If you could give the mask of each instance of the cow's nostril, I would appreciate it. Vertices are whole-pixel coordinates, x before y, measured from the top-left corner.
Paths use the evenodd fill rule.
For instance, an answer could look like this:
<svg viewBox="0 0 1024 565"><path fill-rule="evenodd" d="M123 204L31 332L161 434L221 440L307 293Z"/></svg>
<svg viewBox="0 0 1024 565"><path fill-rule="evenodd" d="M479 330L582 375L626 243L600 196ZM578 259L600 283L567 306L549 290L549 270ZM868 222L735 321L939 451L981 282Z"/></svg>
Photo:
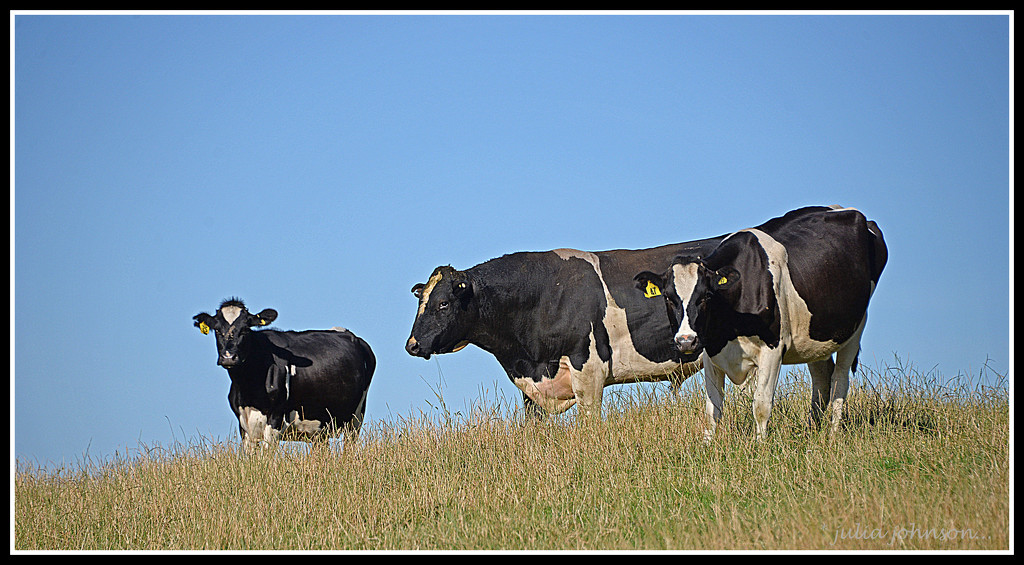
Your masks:
<svg viewBox="0 0 1024 565"><path fill-rule="evenodd" d="M675 336L674 340L676 344L678 349L684 352L690 352L693 348L693 346L696 340L696 336L691 334L686 334L684 335L679 335Z"/></svg>

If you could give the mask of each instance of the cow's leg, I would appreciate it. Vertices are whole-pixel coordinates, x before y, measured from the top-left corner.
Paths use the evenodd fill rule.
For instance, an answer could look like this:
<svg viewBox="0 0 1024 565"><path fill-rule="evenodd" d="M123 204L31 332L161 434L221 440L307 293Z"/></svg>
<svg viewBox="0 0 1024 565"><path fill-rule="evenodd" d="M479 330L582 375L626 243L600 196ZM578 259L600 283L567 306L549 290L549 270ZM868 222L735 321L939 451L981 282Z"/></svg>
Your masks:
<svg viewBox="0 0 1024 565"><path fill-rule="evenodd" d="M753 414L755 421L755 431L757 439L761 440L766 437L768 421L770 417L773 403L773 399L781 368L782 354L782 349L763 347L758 357L756 381L753 404Z"/></svg>
<svg viewBox="0 0 1024 565"><path fill-rule="evenodd" d="M251 407L246 406L239 409L239 420L243 447L248 451L254 449L265 437L267 425L267 418L261 411Z"/></svg>
<svg viewBox="0 0 1024 565"><path fill-rule="evenodd" d="M534 421L538 421L544 419L546 415L546 411L525 392L522 392L524 413L527 419Z"/></svg>
<svg viewBox="0 0 1024 565"><path fill-rule="evenodd" d="M275 447L279 444L281 436L280 430L271 425L267 424L263 426L263 446L265 449Z"/></svg>
<svg viewBox="0 0 1024 565"><path fill-rule="evenodd" d="M849 387L850 372L856 362L860 347L860 340L866 321L865 315L852 337L844 343L836 353L835 369L832 375L830 400L831 414L831 428L830 432L833 436L838 430L842 417L842 412Z"/></svg>
<svg viewBox="0 0 1024 565"><path fill-rule="evenodd" d="M703 364L703 354L696 361L688 363L682 363L678 370L673 370L668 376L670 384L670 391L675 401L681 400L681 389L682 385L688 378L701 371Z"/></svg>
<svg viewBox="0 0 1024 565"><path fill-rule="evenodd" d="M704 373L704 386L706 394L706 409L707 425L704 435L705 443L710 442L716 430L718 421L721 419L723 407L725 373L710 360L705 352L701 356Z"/></svg>
<svg viewBox="0 0 1024 565"><path fill-rule="evenodd" d="M831 356L823 360L811 362L807 364L811 379L812 390L811 409L811 425L816 428L820 425L820 421L822 414L827 407L829 403L831 391L831 383L832 375L835 369L835 364Z"/></svg>
<svg viewBox="0 0 1024 565"><path fill-rule="evenodd" d="M359 404L355 409L352 416L342 427L342 431L346 442L358 440L359 432L361 428L364 418L366 402L368 390L364 390L362 397Z"/></svg>
<svg viewBox="0 0 1024 565"><path fill-rule="evenodd" d="M580 370L575 369L567 357L562 358L567 362L563 365L569 368L572 392L578 404L578 414L586 418L596 417L600 419L604 387L610 374L610 361L606 362L601 359L598 353L595 339L592 333L589 355Z"/></svg>
<svg viewBox="0 0 1024 565"><path fill-rule="evenodd" d="M582 416L587 418L601 415L601 409L606 372L589 368L585 365L583 371L571 370L571 380L573 392L578 405L578 413Z"/></svg>

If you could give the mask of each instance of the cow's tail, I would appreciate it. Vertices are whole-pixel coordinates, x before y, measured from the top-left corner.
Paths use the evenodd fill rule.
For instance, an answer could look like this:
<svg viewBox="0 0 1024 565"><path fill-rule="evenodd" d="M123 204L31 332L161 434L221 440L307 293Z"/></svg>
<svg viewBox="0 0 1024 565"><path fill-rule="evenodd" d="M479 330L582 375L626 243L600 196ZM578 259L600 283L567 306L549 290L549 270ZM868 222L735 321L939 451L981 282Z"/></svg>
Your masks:
<svg viewBox="0 0 1024 565"><path fill-rule="evenodd" d="M872 273L872 280L876 286L882 272L887 262L887 248L881 230L873 220L867 220L867 229L872 237L871 244L868 250Z"/></svg>
<svg viewBox="0 0 1024 565"><path fill-rule="evenodd" d="M365 340L359 338L360 346L365 350L364 363L364 369L367 381L371 379L376 367L376 360L373 351Z"/></svg>

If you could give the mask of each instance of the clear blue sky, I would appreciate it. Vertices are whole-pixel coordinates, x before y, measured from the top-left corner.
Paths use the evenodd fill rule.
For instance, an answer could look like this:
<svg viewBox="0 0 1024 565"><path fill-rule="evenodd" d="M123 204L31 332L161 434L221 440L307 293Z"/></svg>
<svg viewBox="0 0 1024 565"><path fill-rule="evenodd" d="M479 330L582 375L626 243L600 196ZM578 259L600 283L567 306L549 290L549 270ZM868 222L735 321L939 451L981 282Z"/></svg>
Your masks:
<svg viewBox="0 0 1024 565"><path fill-rule="evenodd" d="M228 375L217 366L214 339L194 329L191 316L238 295L254 310L276 308L278 329L347 327L368 341L379 359L366 411L369 425L430 411L438 390L452 410L463 410L480 396L520 398L492 356L474 347L425 361L403 351L417 307L410 288L445 263L461 269L520 250L640 248L728 233L805 205L835 203L859 208L881 225L891 257L870 306L860 362L880 368L897 358L946 378L978 376L985 362L1002 374L1010 370L1011 228L1010 15L970 15L91 15L13 15L12 330L13 458L43 465L95 460L195 438L234 439L238 424L227 404Z"/></svg>

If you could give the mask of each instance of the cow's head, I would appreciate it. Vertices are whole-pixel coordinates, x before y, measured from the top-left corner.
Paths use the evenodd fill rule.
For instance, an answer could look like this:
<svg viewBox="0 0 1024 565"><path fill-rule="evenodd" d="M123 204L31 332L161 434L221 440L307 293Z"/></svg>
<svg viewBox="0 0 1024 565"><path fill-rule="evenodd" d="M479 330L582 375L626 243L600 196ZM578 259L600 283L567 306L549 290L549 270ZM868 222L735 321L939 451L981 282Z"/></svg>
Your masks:
<svg viewBox="0 0 1024 565"><path fill-rule="evenodd" d="M466 272L458 271L449 266L437 267L426 283L417 284L412 287L412 292L419 300L418 310L406 348L409 354L427 359L432 355L457 351L468 345L467 335L477 319L477 309L474 299L473 281Z"/></svg>
<svg viewBox="0 0 1024 565"><path fill-rule="evenodd" d="M664 297L670 321L677 329L674 339L675 345L684 356L699 354L709 340L726 341L738 335L757 335L758 325L772 315L775 304L767 257L753 234L741 232L721 245L705 259L698 256L682 256L675 259L669 269L663 275L644 271L634 278L638 288L645 289L649 283L658 288Z"/></svg>
<svg viewBox="0 0 1024 565"><path fill-rule="evenodd" d="M223 302L218 308L215 315L200 313L193 317L195 326L204 334L208 334L212 330L215 334L218 351L218 365L229 368L244 362L248 349L246 342L253 326L264 326L274 321L278 313L272 309L266 309L257 314L250 314L242 301L236 298L231 298Z"/></svg>
<svg viewBox="0 0 1024 565"><path fill-rule="evenodd" d="M697 321L706 322L706 274L708 270L699 256L682 256L676 258L665 273L642 272L634 277L638 289L642 290L649 299L660 294L663 298L671 327L676 329L674 340L676 347L684 355L683 362L695 360L702 349L697 334L692 328L697 326Z"/></svg>

